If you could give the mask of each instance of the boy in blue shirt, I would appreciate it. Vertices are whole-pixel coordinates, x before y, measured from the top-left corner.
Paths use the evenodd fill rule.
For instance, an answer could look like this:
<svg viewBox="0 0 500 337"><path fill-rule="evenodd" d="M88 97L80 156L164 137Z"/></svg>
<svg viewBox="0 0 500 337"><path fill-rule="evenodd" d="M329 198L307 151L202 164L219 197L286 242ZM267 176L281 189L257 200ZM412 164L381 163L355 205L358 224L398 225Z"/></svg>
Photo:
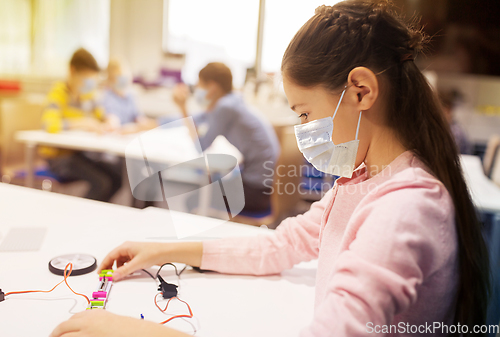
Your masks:
<svg viewBox="0 0 500 337"><path fill-rule="evenodd" d="M270 202L271 188L265 182L268 178L269 167L274 167L278 158L280 149L279 142L271 125L251 112L239 95L233 93L231 70L222 63L215 62L207 65L199 72L199 81L195 93L195 97L200 105L205 108L205 112L193 117L197 128L196 132L191 132L194 137L197 132L202 150L206 150L219 135L223 136L243 154L243 166L241 170L245 199L245 206L243 210L247 212L264 212L270 210ZM179 107L184 117L188 117L186 106L186 100L189 92L185 85L178 85L174 90L174 101Z"/></svg>

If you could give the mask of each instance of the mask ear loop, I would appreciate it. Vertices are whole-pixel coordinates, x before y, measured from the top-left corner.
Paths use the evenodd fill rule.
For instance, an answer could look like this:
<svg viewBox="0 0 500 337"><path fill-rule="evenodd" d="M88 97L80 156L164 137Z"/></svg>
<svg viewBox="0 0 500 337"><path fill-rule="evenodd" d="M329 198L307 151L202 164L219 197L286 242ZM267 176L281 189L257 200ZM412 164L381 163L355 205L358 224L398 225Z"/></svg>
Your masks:
<svg viewBox="0 0 500 337"><path fill-rule="evenodd" d="M358 135L359 131L360 123L362 112L363 111L360 111L359 116L357 127L356 133L355 140L358 140Z"/></svg>
<svg viewBox="0 0 500 337"><path fill-rule="evenodd" d="M347 88L346 86L342 93L336 108L333 117L332 115L332 120L334 119L338 110L344 95L347 89Z"/></svg>

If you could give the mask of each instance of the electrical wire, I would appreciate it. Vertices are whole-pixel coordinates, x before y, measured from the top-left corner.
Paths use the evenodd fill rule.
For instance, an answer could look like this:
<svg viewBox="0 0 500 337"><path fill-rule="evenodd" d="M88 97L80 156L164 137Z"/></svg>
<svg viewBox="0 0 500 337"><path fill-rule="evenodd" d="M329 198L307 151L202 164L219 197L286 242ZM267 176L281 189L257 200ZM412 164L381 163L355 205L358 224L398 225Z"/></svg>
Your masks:
<svg viewBox="0 0 500 337"><path fill-rule="evenodd" d="M70 276L72 269L73 266L72 263L70 263L65 267L64 274L64 281L68 288L76 295L78 295L84 297L87 301L88 305L89 304L91 303L89 299L86 295L79 293L75 292L68 283L67 280L68 277ZM70 265L71 265L71 268L68 274L66 276L67 266Z"/></svg>
<svg viewBox="0 0 500 337"><path fill-rule="evenodd" d="M162 295L162 293L155 294L154 302L156 306L161 312L165 313L171 300L175 298L180 301L184 303L187 307L189 311L189 315L185 314L179 315L175 315L158 324L165 324L174 319L179 318L193 318L193 314L191 309L188 303L182 300L177 296L169 298L166 305L163 310L159 305L157 299L159 295ZM163 267L167 265L170 265L174 267L176 275L178 279L178 284L180 284L180 275L187 269L187 264L179 271L176 265L172 263L166 263L161 265L154 277L150 272L144 269L141 269L150 276L153 280L157 280ZM191 322L187 322L192 326L194 330L194 334L196 334L197 330Z"/></svg>
<svg viewBox="0 0 500 337"><path fill-rule="evenodd" d="M189 320L185 318L181 318L183 321L187 323L192 327L193 331L191 335L196 335L197 331L196 326Z"/></svg>
<svg viewBox="0 0 500 337"><path fill-rule="evenodd" d="M180 280L180 275L186 270L187 266L186 264L179 272L176 265L172 263L166 263L162 265L161 265L154 277L150 272L149 273L146 269L142 269L142 271L143 271L149 275L149 276L155 280L157 280L160 273L163 267L167 265L170 265L174 267L176 276L178 277L178 280Z"/></svg>
<svg viewBox="0 0 500 337"><path fill-rule="evenodd" d="M49 293L56 289L60 285L64 282L71 291L76 295L83 296L87 301L90 305L90 300L86 295L79 293L75 292L71 287L67 281L67 278L71 275L73 267L73 263L68 263L65 268L63 273L64 279L55 285L52 289L48 290L35 290L17 291L9 292L5 293L5 296L13 295L18 294L35 293L39 292L44 293ZM191 309L188 303L182 300L178 297L173 297L168 299L167 304L163 310L159 305L157 300L158 296L163 294L159 293L155 295L154 301L156 306L161 312L165 313L172 299L176 299L185 304L189 311L189 315L187 314L175 315L160 323L161 324L165 324L170 321L177 318L193 318L193 314ZM171 265L175 268L175 272L179 279L181 274L186 269L187 265L179 272L177 268L174 264L170 263L166 263L160 267L155 277L150 273L143 269L146 273L154 279L157 279L160 272L163 266L167 265ZM194 327L195 332L196 334L196 330Z"/></svg>
<svg viewBox="0 0 500 337"><path fill-rule="evenodd" d="M145 269L143 269L141 270L148 274L151 278L155 279L155 277L149 272Z"/></svg>
<svg viewBox="0 0 500 337"><path fill-rule="evenodd" d="M156 274L155 278L158 278L158 276L160 273L162 268L167 265L170 265L174 267L176 276L180 277L179 276L181 275L179 275L177 267L172 263L166 263L162 265L161 265Z"/></svg>
<svg viewBox="0 0 500 337"><path fill-rule="evenodd" d="M179 318L192 318L193 314L191 309L188 303L184 301L177 297L173 297L169 299L168 300L166 305L164 309L160 309L162 308L158 305L157 299L158 295L161 295L161 293L157 293L154 299L155 304L158 309L164 313L168 308L168 306L172 299L176 299L184 303L187 307L189 311L189 315L185 314L177 315L175 315L162 322L160 322L160 324L164 324L174 319Z"/></svg>
<svg viewBox="0 0 500 337"><path fill-rule="evenodd" d="M67 282L67 278L71 275L73 267L73 263L68 263L65 268L64 271L64 279L54 286L52 289L48 290L34 290L20 291L6 292L5 296L17 294L33 293L40 292L45 293L49 293L51 292L64 282L71 291L75 294L83 297L87 300L88 304L90 304L90 300L89 299L86 295L79 293L75 292ZM67 271L68 267L70 268L69 272Z"/></svg>
<svg viewBox="0 0 500 337"><path fill-rule="evenodd" d="M176 265L172 263L166 263L161 266L160 267L156 274L156 278L158 278L158 276L162 268L167 265L170 265L174 267L176 276L180 277L180 276L184 271L187 267L187 265L185 265L183 269L179 272Z"/></svg>
<svg viewBox="0 0 500 337"><path fill-rule="evenodd" d="M182 268L178 275L180 277L181 274L186 270L187 266L186 264L183 268L183 270Z"/></svg>

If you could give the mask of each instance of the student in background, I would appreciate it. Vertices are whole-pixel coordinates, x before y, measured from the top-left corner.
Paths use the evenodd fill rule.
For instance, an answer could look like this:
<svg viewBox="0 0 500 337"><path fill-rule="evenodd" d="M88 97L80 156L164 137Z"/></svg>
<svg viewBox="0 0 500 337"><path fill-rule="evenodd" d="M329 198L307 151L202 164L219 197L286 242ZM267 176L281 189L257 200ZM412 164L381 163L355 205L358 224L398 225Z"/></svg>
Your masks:
<svg viewBox="0 0 500 337"><path fill-rule="evenodd" d="M81 48L74 53L70 61L67 81L56 83L48 95L42 118L42 126L47 132L56 133L66 130L80 130L94 132L99 134L113 130L103 108L98 105L95 97L99 68L95 58L86 50ZM82 180L88 182L90 187L85 197L91 199L102 201L109 201L114 194L119 190L122 184L122 164L105 161L99 154L44 147L40 149L40 154L47 160L50 170L62 181Z"/></svg>
<svg viewBox="0 0 500 337"><path fill-rule="evenodd" d="M133 93L130 88L131 80L131 75L126 71L125 66L122 62L117 59L110 59L106 72L107 77L105 81L105 85L104 92L100 101L106 112L106 116L110 119L118 132L122 134L129 134L147 130L157 127L158 123L153 119L148 118L141 113L138 107ZM142 201L134 198L132 202L133 207L143 208L154 204L155 203ZM128 165L135 163L140 167L143 161L137 161L129 160ZM150 188L145 188L140 194L144 196L148 195ZM151 186L151 190L154 190L154 186Z"/></svg>
<svg viewBox="0 0 500 337"><path fill-rule="evenodd" d="M265 185L266 176L268 172L265 167L274 167L279 155L279 143L271 125L251 112L240 96L233 92L232 81L232 74L229 68L222 63L209 63L199 73L199 81L194 94L196 100L206 111L193 117L197 130L191 130L192 137L198 138L203 151L209 147L218 135L222 135L241 152L243 159L242 176L245 199L244 211L255 212L264 212L270 210L270 197L271 191L270 187ZM181 110L184 117L190 116L185 105L189 92L186 86L181 84L174 89L174 100Z"/></svg>
<svg viewBox="0 0 500 337"><path fill-rule="evenodd" d="M439 91L438 93L441 105L446 119L449 124L451 131L459 151L459 153L464 154L471 154L471 145L468 139L467 135L461 125L454 120L453 114L454 100L454 96L453 92L449 92Z"/></svg>
<svg viewBox="0 0 500 337"><path fill-rule="evenodd" d="M300 337L406 336L417 335L448 336L462 327L458 335L475 337L474 328L486 322L489 294L489 261L480 223L462 174L458 152L432 88L413 60L423 48L424 37L418 28L406 23L386 0L344 0L332 6L320 6L293 38L284 54L281 67L284 89L291 107L301 119L302 124L295 127L299 148L309 161L322 171L340 175L332 189L305 214L284 220L272 235L191 242L154 243L128 242L112 250L99 267L105 270L117 264L112 280L116 281L135 271L168 262L178 262L223 273L236 274L267 275L279 273L301 262L318 259L315 292L315 310L311 322L301 332ZM51 337L80 335L105 336L189 336L180 332L136 319L117 316L100 309L76 315L55 329ZM434 321L452 328L421 331L420 327L433 326ZM400 329L419 326L418 332Z"/></svg>
<svg viewBox="0 0 500 337"><path fill-rule="evenodd" d="M101 103L106 112L106 114L120 130L121 133L133 133L151 129L158 125L155 120L148 118L141 114L138 108L133 94L130 89L130 85L131 79L129 74L125 71L122 63L116 59L111 59L108 65L107 72L106 87L102 97Z"/></svg>

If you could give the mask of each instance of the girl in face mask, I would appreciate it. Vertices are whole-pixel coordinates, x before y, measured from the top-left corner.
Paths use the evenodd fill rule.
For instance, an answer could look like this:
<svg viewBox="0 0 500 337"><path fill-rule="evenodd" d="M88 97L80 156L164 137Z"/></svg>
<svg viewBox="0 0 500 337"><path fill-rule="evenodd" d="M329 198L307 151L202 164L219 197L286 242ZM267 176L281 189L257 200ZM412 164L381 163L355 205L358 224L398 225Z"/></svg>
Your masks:
<svg viewBox="0 0 500 337"><path fill-rule="evenodd" d="M447 325L468 325L469 334L475 324L485 324L488 295L488 258L477 217L461 172L456 147L430 86L414 62L424 40L421 31L406 24L385 1L347 0L332 6L320 6L310 20L298 31L285 52L282 63L283 84L290 105L303 123L295 129L299 148L318 169L340 175L332 189L304 215L284 220L273 235L253 238L226 239L199 243L175 243L161 244L127 243L114 250L102 263L101 269L112 267L114 261L129 262L116 270L119 277L150 265L175 261L227 273L260 275L278 273L302 261L318 259L314 318L300 336L365 336L377 327L423 325L441 322ZM409 331L391 329L392 335L407 336ZM447 335L445 330L428 333L436 336ZM175 336L174 332L165 332L163 336ZM93 321L86 320L83 329Z"/></svg>

